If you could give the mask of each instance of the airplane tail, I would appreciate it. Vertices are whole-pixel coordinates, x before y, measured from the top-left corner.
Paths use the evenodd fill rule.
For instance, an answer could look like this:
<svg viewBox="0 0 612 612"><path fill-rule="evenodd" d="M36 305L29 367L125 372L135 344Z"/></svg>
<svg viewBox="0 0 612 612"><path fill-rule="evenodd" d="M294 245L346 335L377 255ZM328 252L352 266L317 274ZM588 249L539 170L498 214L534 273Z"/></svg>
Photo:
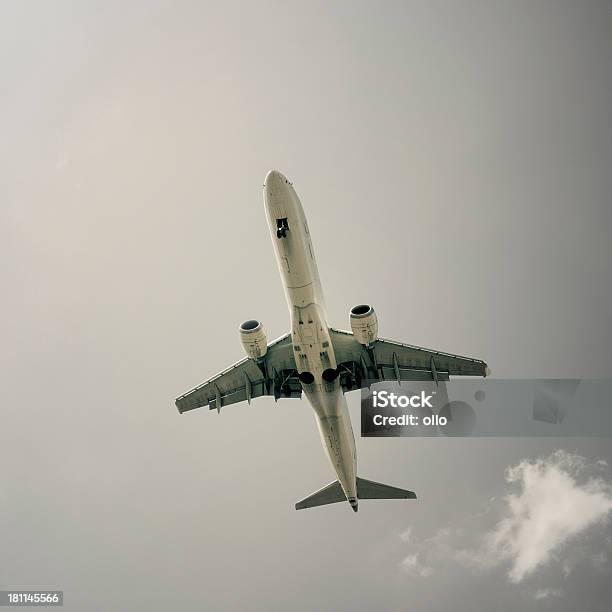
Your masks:
<svg viewBox="0 0 612 612"><path fill-rule="evenodd" d="M308 508L335 503L343 501L348 501L356 513L358 506L358 499L416 499L416 495L414 492L357 477L356 481L357 487L357 499L352 498L348 500L340 484L337 480L333 482L300 501L295 504L296 510Z"/></svg>

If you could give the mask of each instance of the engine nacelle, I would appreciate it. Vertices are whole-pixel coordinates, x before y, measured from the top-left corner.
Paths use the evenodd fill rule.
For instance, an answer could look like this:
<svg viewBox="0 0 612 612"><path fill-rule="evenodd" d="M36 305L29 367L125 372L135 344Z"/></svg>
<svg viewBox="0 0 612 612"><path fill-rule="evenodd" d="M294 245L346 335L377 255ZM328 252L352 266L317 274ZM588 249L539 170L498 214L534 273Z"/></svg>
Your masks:
<svg viewBox="0 0 612 612"><path fill-rule="evenodd" d="M259 359L266 355L267 349L267 336L262 323L256 320L248 320L240 325L240 338L245 351L248 357L252 359Z"/></svg>
<svg viewBox="0 0 612 612"><path fill-rule="evenodd" d="M378 323L377 316L372 306L366 304L362 304L353 307L350 311L350 321L351 329L356 340L363 345L368 346L375 342L378 336Z"/></svg>

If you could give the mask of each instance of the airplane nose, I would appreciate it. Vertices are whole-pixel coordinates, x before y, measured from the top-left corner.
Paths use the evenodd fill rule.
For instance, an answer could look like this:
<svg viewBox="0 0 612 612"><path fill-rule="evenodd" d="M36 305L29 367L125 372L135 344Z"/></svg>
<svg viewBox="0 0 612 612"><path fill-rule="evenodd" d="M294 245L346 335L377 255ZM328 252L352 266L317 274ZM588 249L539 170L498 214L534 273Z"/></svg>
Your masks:
<svg viewBox="0 0 612 612"><path fill-rule="evenodd" d="M283 174L276 170L270 170L267 175L265 181L265 187L273 189L281 186L288 183L287 179Z"/></svg>

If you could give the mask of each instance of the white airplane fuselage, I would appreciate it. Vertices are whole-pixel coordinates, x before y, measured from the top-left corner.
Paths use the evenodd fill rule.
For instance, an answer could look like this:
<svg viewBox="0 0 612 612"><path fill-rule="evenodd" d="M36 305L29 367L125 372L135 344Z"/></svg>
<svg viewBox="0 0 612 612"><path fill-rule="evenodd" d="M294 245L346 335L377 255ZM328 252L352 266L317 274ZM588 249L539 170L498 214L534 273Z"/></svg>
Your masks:
<svg viewBox="0 0 612 612"><path fill-rule="evenodd" d="M322 442L340 484L353 509L357 510L357 474L355 441L346 400L339 383L336 370L337 364L330 336L321 284L306 218L300 201L290 182L279 172L273 170L268 173L264 187L264 201L272 239L290 313L292 342L296 365L305 394L313 408Z"/></svg>

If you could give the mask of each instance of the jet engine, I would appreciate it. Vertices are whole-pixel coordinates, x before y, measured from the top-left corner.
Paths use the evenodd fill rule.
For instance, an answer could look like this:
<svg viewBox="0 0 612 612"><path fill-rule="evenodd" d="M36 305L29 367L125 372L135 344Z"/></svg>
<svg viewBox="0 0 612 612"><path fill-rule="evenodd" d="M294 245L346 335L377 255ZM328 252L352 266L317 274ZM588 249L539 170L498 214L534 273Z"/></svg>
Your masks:
<svg viewBox="0 0 612 612"><path fill-rule="evenodd" d="M240 338L246 354L252 359L259 359L266 355L267 349L267 336L262 323L256 320L248 320L240 325Z"/></svg>
<svg viewBox="0 0 612 612"><path fill-rule="evenodd" d="M362 304L353 307L350 311L350 323L353 334L356 340L361 344L368 346L375 342L378 336L378 323L377 316L372 306L366 304Z"/></svg>

